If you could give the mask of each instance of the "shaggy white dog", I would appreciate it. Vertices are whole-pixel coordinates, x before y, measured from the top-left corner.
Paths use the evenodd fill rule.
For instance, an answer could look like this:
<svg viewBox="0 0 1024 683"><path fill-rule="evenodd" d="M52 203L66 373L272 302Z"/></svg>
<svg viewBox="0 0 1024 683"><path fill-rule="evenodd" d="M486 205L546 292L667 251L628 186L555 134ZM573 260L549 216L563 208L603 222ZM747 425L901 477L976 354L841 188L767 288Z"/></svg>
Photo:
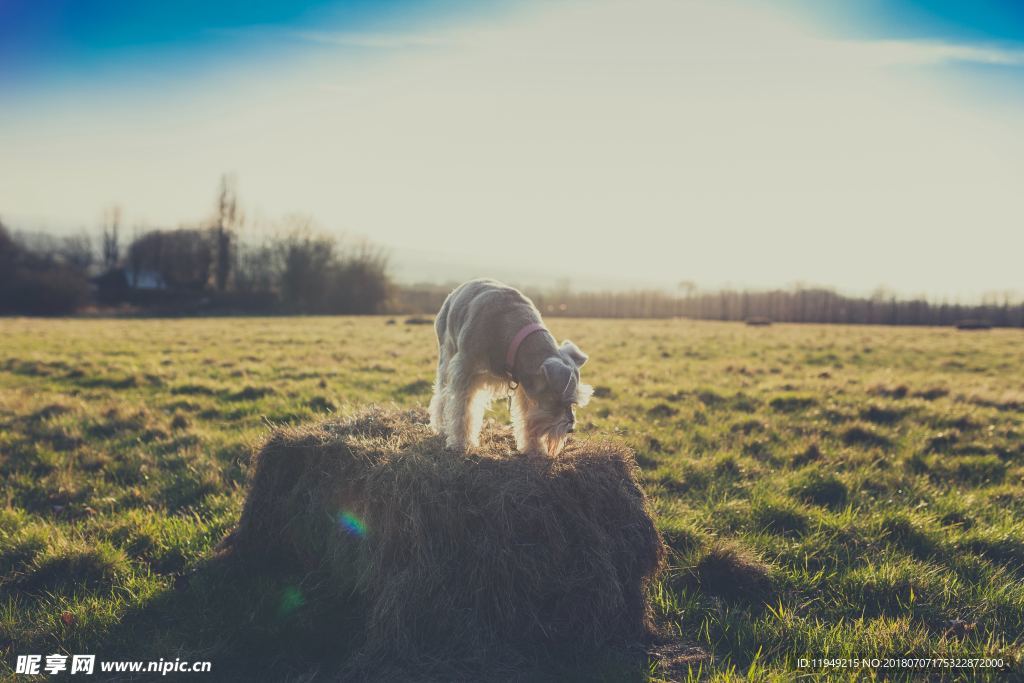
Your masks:
<svg viewBox="0 0 1024 683"><path fill-rule="evenodd" d="M448 447L461 450L478 445L484 413L494 397L513 386L511 409L516 444L521 452L558 455L575 426L575 407L586 405L592 393L592 387L580 383L580 369L589 357L568 339L559 346L544 326L539 312L530 299L514 288L492 280L481 279L465 282L448 295L435 320L439 349L439 360L433 396L430 403L431 427L445 436Z"/></svg>

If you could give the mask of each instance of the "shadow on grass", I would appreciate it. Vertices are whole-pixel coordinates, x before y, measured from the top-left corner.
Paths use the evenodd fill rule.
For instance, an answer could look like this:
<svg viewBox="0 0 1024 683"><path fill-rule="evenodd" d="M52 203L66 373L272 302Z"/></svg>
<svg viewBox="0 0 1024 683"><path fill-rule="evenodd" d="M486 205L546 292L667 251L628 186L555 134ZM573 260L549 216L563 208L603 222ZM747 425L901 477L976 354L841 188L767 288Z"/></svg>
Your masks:
<svg viewBox="0 0 1024 683"><path fill-rule="evenodd" d="M363 607L354 595L350 604L342 605L318 599L323 578L310 575L298 576L281 567L268 567L260 573L232 558L217 558L191 574L178 577L174 585L140 607L128 612L117 625L96 637L96 642L86 644L99 660L210 661L216 681L286 681L336 679L361 644Z"/></svg>
<svg viewBox="0 0 1024 683"><path fill-rule="evenodd" d="M81 651L96 653L98 660L211 662L216 681L399 681L593 681L638 682L647 680L651 657L664 658L656 648L668 646L664 642L651 643L652 653L640 646L626 650L567 654L556 650L531 657L516 653L495 652L493 661L453 662L367 659L364 640L365 606L356 594L344 605L325 585L326 575L299 574L282 565L254 568L250 564L229 555L212 560L193 573L178 577L176 584L135 610L128 611L117 625L81 645ZM149 680L146 675L123 674L122 680Z"/></svg>

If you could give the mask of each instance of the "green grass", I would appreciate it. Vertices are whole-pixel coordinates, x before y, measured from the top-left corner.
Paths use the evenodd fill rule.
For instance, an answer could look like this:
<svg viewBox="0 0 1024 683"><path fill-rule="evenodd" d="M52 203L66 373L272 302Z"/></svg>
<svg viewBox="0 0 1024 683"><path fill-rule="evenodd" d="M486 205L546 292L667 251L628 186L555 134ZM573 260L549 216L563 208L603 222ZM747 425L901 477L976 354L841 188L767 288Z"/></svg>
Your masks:
<svg viewBox="0 0 1024 683"><path fill-rule="evenodd" d="M1021 657L1024 633L1024 334L1015 330L970 333L933 329L803 326L749 327L684 321L553 320L549 324L558 337L570 337L592 356L583 376L597 387L592 405L580 411L578 439L614 436L634 446L660 527L671 549L671 564L652 594L663 630L678 635L685 656L653 658L635 680L697 678L791 680L799 657ZM238 518L249 452L271 426L351 412L369 403L426 404L435 361L433 329L426 325L388 324L384 318L282 318L124 321L0 319L0 676L11 675L16 654L95 653L100 659L211 659L217 680L302 679L312 670L337 671L359 638L359 609L318 602L316 578L283 574L270 567L228 576L216 568L195 572ZM954 681L1007 675L964 669L930 673ZM853 680L863 674L851 671L826 677ZM922 673L890 671L897 678L920 678Z"/></svg>

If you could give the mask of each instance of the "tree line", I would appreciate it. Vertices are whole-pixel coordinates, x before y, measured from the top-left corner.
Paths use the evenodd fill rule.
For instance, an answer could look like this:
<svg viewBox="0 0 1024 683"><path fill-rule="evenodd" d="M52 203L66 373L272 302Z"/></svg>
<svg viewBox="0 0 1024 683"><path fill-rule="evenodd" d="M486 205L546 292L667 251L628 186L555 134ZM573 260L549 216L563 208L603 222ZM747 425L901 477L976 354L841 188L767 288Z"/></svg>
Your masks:
<svg viewBox="0 0 1024 683"><path fill-rule="evenodd" d="M84 232L64 237L11 231L0 221L0 314L51 315L71 314L93 307L165 314L238 313L267 314L366 314L381 313L434 314L454 285L395 286L389 277L387 253L366 241L346 241L317 230L308 218L292 217L277 225L274 232L259 239L246 234L234 179L226 175L221 179L211 217L199 224L168 229L136 229L127 241L120 208L107 209L96 234ZM767 291L702 291L690 282L682 282L676 291L572 292L567 285L552 290L526 290L542 312L549 316L632 318L689 318L766 324L770 322L1024 327L1024 304L1006 294L969 305L920 298L906 299L881 290L868 297L849 297L826 288L801 288Z"/></svg>
<svg viewBox="0 0 1024 683"><path fill-rule="evenodd" d="M921 298L903 299L881 290L868 297L846 296L829 289L799 287L789 290L756 291L724 290L704 292L685 282L676 293L654 290L632 291L580 292L525 289L527 293L545 316L628 318L682 318L747 322L752 324L785 323L830 323L845 324L1024 327L1024 302L1014 302L1008 294L989 297L978 305L931 301ZM402 289L400 293L401 312L412 314L432 314L438 310L451 286L419 285Z"/></svg>
<svg viewBox="0 0 1024 683"><path fill-rule="evenodd" d="M317 230L308 218L292 217L280 224L275 232L259 239L245 238L234 180L226 175L221 181L212 218L196 226L135 230L131 240L125 240L121 211L115 207L105 212L96 236L86 232L59 238L43 234L12 232L0 222L0 314L57 315L74 313L90 307L123 308L130 311L182 314L213 312L261 313L358 314L382 312L393 293L386 252L365 241L345 241Z"/></svg>

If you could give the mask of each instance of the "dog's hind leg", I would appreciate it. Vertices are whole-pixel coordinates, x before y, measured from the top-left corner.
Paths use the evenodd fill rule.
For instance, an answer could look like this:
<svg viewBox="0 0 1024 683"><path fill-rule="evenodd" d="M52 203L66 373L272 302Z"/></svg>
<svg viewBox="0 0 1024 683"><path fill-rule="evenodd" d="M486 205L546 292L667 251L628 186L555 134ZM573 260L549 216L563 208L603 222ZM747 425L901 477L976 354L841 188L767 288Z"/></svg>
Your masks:
<svg viewBox="0 0 1024 683"><path fill-rule="evenodd" d="M462 365L462 354L456 353L448 361L445 374L445 387L442 394L444 398L443 412L444 430L447 446L457 450L465 451L468 446L473 445L474 437L471 430L472 426L473 402L479 386L477 377Z"/></svg>
<svg viewBox="0 0 1024 683"><path fill-rule="evenodd" d="M446 434L445 408L447 401L447 386L448 352L442 345L439 351L439 360L433 390L433 394L429 406L430 425L438 434Z"/></svg>
<svg viewBox="0 0 1024 683"><path fill-rule="evenodd" d="M450 304L450 297L445 299L440 310L435 318L434 327L438 343L438 361L437 372L433 388L433 393L429 406L430 425L437 433L446 435L446 405L448 401L447 390L447 378L449 359L455 354L456 350L447 329L448 315Z"/></svg>

